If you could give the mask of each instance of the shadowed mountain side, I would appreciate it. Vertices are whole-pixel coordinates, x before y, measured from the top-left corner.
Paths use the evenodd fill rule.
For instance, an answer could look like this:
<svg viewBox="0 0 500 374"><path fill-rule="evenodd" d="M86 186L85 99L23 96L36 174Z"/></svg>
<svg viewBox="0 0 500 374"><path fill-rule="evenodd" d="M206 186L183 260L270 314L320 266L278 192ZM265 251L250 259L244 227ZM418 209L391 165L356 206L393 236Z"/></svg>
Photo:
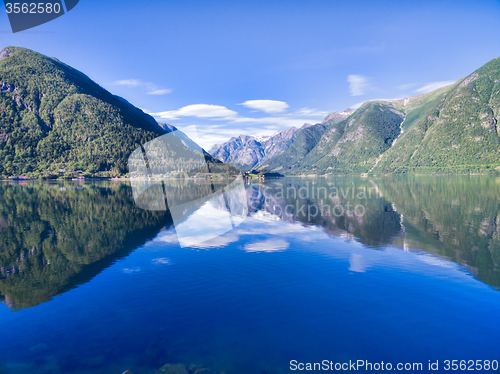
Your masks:
<svg viewBox="0 0 500 374"><path fill-rule="evenodd" d="M60 168L85 171L92 174L107 175L118 175L126 173L126 161L129 154L140 145L168 131L159 126L152 117L129 103L124 99L110 93L101 87L84 74L57 60L24 48L8 47L2 51L0 64L0 155L4 161L0 166L0 175L6 176L24 174L35 176L45 175L49 171L56 171Z"/></svg>

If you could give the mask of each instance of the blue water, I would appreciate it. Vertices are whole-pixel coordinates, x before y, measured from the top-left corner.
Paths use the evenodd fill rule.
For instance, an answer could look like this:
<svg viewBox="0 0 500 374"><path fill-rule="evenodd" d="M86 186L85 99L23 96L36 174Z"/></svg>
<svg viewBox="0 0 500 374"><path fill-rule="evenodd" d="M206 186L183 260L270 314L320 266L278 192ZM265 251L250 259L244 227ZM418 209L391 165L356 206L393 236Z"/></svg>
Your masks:
<svg viewBox="0 0 500 374"><path fill-rule="evenodd" d="M90 281L34 307L13 311L4 305L0 306L0 373L121 373L128 368L133 374L152 373L166 363L200 364L215 372L240 373L290 373L290 361L304 362L366 360L373 362L410 363L421 362L426 370L429 361L438 361L442 372L444 360L500 360L500 292L478 280L459 264L421 251L406 251L390 244L372 248L348 237L344 238L327 234L321 227L256 217L248 219L237 228L220 237L214 243L193 248L180 248L174 228L161 231L156 237L105 269Z"/></svg>

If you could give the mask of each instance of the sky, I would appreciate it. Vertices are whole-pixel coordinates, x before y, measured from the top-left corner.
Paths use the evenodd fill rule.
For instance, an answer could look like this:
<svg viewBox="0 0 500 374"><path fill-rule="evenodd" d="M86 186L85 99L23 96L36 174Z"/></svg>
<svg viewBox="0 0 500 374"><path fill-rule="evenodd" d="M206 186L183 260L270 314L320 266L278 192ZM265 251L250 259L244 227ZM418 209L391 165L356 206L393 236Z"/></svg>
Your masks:
<svg viewBox="0 0 500 374"><path fill-rule="evenodd" d="M64 16L29 30L12 33L5 10L0 12L0 47L13 46L25 47L58 59L80 70L106 89L154 116L158 121L172 124L184 131L207 150L215 143L221 143L237 135L269 135L292 126L299 127L306 123L319 123L327 113L358 106L368 100L402 98L428 92L466 76L492 59L500 56L500 33L497 28L500 17L500 1L414 1L254 0L250 1L200 0L80 0L79 4Z"/></svg>

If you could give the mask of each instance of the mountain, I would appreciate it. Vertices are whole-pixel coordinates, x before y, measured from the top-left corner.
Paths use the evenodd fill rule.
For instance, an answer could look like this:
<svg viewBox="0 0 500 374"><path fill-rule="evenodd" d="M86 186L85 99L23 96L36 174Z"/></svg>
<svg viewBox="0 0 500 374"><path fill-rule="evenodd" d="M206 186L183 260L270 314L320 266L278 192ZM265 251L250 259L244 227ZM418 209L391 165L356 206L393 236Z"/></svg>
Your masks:
<svg viewBox="0 0 500 374"><path fill-rule="evenodd" d="M270 137L256 137L245 135L241 135L237 137L233 137L228 141L222 144L216 144L207 152L213 157L225 163L233 163L245 169L251 169L264 161L285 151L291 145L297 134L300 130L294 127L292 127L286 130L278 132Z"/></svg>
<svg viewBox="0 0 500 374"><path fill-rule="evenodd" d="M176 127L172 125L164 123L158 123L159 126L169 133L176 136L181 142L184 146L190 149L201 149L204 153L208 153L203 149L183 132Z"/></svg>
<svg viewBox="0 0 500 374"><path fill-rule="evenodd" d="M331 113L324 117L323 121L320 123L324 124L328 124L326 123L333 124L338 123L342 121L348 117L356 111L352 108L348 108L342 111L336 112Z"/></svg>
<svg viewBox="0 0 500 374"><path fill-rule="evenodd" d="M326 129L325 125L319 123L319 124L308 126L300 130L290 147L284 152L261 163L257 169L259 170L272 170L280 173L284 170L293 168L303 157L309 153L312 148L316 145Z"/></svg>
<svg viewBox="0 0 500 374"><path fill-rule="evenodd" d="M3 161L0 165L0 178L21 175L37 177L58 175L58 170L79 170L95 176L117 176L128 174L128 159L132 152L152 140L170 133L174 135L168 143L170 149L152 150L153 154L161 156L162 163L179 173L186 171L189 162L181 163L175 155L186 154L195 150L202 150L185 134L170 125L158 124L154 118L135 107L124 99L110 93L81 72L57 60L27 49L7 46L0 54L0 156ZM205 161L215 162L205 151Z"/></svg>
<svg viewBox="0 0 500 374"><path fill-rule="evenodd" d="M411 121L405 120L402 134L392 148L382 156L372 172L379 173L424 173L451 172L455 173L482 172L495 169L500 171L500 130L498 126L498 120L500 113L500 58L496 58L477 70L467 77L460 80L450 87L441 90L419 100L413 98L402 104L402 110L408 111L408 119L412 116Z"/></svg>
<svg viewBox="0 0 500 374"><path fill-rule="evenodd" d="M223 162L230 162L238 165L245 169L260 168L265 168L267 164L266 161L283 154L290 149L290 157L301 157L317 144L318 136L323 131L326 126L340 122L354 112L351 108L346 110L332 113L326 116L321 124L313 125L306 123L299 129L292 127L284 131L279 132L270 137L256 137L245 135L234 137L225 143L214 145L208 152L209 154ZM280 166L283 161L292 162L284 156L273 162L274 165ZM305 152L301 149L304 147L308 150ZM297 143L297 136L299 139Z"/></svg>
<svg viewBox="0 0 500 374"><path fill-rule="evenodd" d="M26 49L15 47L7 47L0 54L0 154L3 161L0 165L0 175L6 176L19 174L40 175L47 171L60 168L71 169L80 169L92 173L107 172L114 174L126 174L126 160L128 155L141 144L168 132L159 126L153 118L123 99L108 92L79 71L57 60Z"/></svg>
<svg viewBox="0 0 500 374"><path fill-rule="evenodd" d="M223 162L231 162L243 168L251 168L261 160L264 156L263 144L251 136L241 135L237 137L233 137L225 143L221 144L216 144L209 149L208 153L213 157Z"/></svg>
<svg viewBox="0 0 500 374"><path fill-rule="evenodd" d="M368 166L374 163L379 154L390 148L392 142L399 135L400 127L405 115L391 106L383 103L367 103L341 122L326 123L320 136L313 147L300 147L301 151L297 156L290 154L288 160L296 160L292 166L289 161L283 169L273 167L280 161L273 159L269 160L269 171L291 174L332 171L338 173L363 173Z"/></svg>
<svg viewBox="0 0 500 374"><path fill-rule="evenodd" d="M306 147L295 156L292 151L286 156L272 158L262 165L259 171L268 172L276 171L287 175L310 174L345 174L349 173L362 174L367 173L378 174L401 173L462 173L500 171L500 132L497 119L500 113L500 57L491 61L467 77L460 80L454 84L437 90L427 94L396 100L367 102L341 122L335 123L324 123L325 129L316 145L309 152Z"/></svg>

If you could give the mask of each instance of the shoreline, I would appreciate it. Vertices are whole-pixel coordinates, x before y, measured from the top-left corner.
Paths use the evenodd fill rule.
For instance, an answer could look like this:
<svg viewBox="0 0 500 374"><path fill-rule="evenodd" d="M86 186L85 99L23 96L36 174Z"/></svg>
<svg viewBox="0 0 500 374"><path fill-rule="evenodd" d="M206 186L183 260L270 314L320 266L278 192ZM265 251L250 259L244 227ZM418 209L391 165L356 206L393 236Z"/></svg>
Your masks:
<svg viewBox="0 0 500 374"><path fill-rule="evenodd" d="M379 174L375 175L357 174L340 174L318 175L287 175L262 178L255 177L246 179L251 180L265 180L287 178L327 178L350 177L370 178L391 177L413 177L426 176L431 177L454 176L485 176L498 177L499 173L481 173L455 174L440 173L436 174ZM92 178L78 179L0 179L0 182L70 182L105 181L129 182L133 179L129 177L90 177ZM142 178L132 178L136 181L141 181L176 180L198 180L209 181L231 179L227 177L209 178L211 179L199 178L160 178L156 179Z"/></svg>

